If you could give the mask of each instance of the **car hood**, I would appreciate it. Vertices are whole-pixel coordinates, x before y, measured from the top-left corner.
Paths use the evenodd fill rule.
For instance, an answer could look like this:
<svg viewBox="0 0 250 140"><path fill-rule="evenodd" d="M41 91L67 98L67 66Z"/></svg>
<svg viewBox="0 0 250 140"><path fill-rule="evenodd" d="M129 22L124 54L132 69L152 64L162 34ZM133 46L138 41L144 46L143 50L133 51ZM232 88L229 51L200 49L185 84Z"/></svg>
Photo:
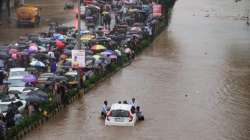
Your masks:
<svg viewBox="0 0 250 140"><path fill-rule="evenodd" d="M9 87L9 91L16 91L23 92L23 91L25 87Z"/></svg>

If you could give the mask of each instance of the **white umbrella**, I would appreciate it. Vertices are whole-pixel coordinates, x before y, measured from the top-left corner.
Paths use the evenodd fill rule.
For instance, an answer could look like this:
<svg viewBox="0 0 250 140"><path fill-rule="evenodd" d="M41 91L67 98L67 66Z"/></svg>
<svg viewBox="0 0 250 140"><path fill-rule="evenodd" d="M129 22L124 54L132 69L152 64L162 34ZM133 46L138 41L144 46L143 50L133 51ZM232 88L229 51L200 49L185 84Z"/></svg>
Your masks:
<svg viewBox="0 0 250 140"><path fill-rule="evenodd" d="M35 60L31 62L30 65L36 67L45 67L45 64L44 63L40 61Z"/></svg>
<svg viewBox="0 0 250 140"><path fill-rule="evenodd" d="M129 48L127 48L123 51L126 53L130 53L131 51L131 49Z"/></svg>

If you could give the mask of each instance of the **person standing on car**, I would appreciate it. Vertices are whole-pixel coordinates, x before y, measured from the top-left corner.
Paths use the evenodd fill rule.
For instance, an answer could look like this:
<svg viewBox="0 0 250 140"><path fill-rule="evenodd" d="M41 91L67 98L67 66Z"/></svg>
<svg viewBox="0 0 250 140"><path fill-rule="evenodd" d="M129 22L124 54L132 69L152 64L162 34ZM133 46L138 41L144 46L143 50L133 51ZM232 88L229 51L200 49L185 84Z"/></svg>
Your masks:
<svg viewBox="0 0 250 140"><path fill-rule="evenodd" d="M131 105L136 108L137 106L137 104L135 98L131 98L133 99L128 103Z"/></svg>

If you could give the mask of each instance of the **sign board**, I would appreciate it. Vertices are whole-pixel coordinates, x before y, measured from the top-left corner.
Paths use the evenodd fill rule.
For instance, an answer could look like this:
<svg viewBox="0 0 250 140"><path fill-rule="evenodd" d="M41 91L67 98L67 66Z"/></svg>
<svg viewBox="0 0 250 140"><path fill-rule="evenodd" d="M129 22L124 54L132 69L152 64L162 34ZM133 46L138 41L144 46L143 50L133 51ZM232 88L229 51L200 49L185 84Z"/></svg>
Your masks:
<svg viewBox="0 0 250 140"><path fill-rule="evenodd" d="M85 50L72 50L72 68L81 68L85 67Z"/></svg>
<svg viewBox="0 0 250 140"><path fill-rule="evenodd" d="M160 4L154 4L153 7L153 16L161 16L162 14L162 5Z"/></svg>

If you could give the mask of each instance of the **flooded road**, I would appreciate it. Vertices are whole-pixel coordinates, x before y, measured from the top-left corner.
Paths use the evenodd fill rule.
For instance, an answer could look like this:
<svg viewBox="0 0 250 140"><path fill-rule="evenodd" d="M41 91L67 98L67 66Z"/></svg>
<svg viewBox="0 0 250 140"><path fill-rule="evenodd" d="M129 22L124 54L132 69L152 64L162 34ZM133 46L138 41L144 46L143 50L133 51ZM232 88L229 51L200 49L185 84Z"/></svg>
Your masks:
<svg viewBox="0 0 250 140"><path fill-rule="evenodd" d="M72 23L75 14L74 10L64 10L64 1L60 0L41 0L43 1L37 0L25 0L26 5L27 4L31 4L39 6L41 9L41 21L38 27L33 28L28 25L23 26L22 28L18 28L16 24L16 18L14 10L10 19L11 23L7 23L7 21L3 21L4 24L0 26L0 43L7 43L16 41L19 37L24 35L27 33L41 32L48 31L48 24L52 22L57 22L61 24L67 24Z"/></svg>
<svg viewBox="0 0 250 140"><path fill-rule="evenodd" d="M242 19L246 14L250 4L248 0L236 3L232 0L178 0L174 9L171 23L169 29L163 32L154 42L151 47L146 49L131 65L122 70L77 101L58 114L56 117L30 133L23 140L85 140L149 140L249 140L250 135L250 27L246 27L246 21ZM136 98L144 113L146 120L137 124L134 128L129 127L105 127L103 121L99 119L99 113L102 102L106 99L111 103L126 99L129 100L133 97Z"/></svg>

